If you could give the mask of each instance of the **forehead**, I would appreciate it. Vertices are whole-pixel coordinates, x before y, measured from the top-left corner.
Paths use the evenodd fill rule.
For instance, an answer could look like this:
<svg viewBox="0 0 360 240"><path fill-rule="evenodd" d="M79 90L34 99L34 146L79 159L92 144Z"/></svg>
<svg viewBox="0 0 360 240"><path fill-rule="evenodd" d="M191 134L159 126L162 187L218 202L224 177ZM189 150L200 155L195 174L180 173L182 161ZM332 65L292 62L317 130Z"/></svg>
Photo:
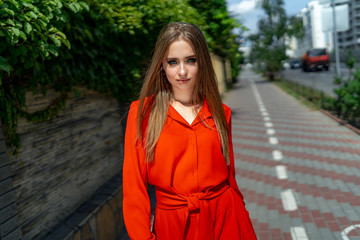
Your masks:
<svg viewBox="0 0 360 240"><path fill-rule="evenodd" d="M190 41L182 39L174 41L170 44L167 51L165 55L165 57L169 58L173 57L175 58L183 56L188 56L195 55L195 51L193 45Z"/></svg>

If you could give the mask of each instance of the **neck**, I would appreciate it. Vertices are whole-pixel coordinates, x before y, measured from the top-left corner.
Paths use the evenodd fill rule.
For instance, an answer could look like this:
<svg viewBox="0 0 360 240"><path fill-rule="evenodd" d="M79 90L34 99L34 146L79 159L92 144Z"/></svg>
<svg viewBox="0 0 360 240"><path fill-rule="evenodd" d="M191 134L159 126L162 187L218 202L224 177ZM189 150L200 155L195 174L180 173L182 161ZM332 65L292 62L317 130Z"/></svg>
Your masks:
<svg viewBox="0 0 360 240"><path fill-rule="evenodd" d="M191 106L192 104L192 93L188 92L184 93L173 92L172 94L172 98L173 100L182 104L186 106Z"/></svg>

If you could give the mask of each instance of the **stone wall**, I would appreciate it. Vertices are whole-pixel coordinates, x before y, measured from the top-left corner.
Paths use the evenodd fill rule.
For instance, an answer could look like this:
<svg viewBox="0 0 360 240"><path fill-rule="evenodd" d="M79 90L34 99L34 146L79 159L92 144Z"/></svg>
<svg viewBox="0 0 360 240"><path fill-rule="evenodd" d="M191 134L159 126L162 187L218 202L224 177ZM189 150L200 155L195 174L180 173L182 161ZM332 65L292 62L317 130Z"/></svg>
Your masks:
<svg viewBox="0 0 360 240"><path fill-rule="evenodd" d="M123 197L122 190L122 175L118 174L106 183L105 186L100 188L91 199L82 205L74 212L59 226L52 232L46 236L45 240L104 240L117 240L122 233L125 232L124 227L122 204Z"/></svg>
<svg viewBox="0 0 360 240"><path fill-rule="evenodd" d="M82 97L73 97L67 101L66 106L55 119L47 123L29 123L24 120L20 120L18 131L21 141L21 147L18 155L9 156L10 168L13 175L13 183L18 212L18 219L24 239L41 239L58 226L82 204L92 197L94 193L110 179L122 171L124 125L126 119L121 120L126 109L121 109L117 101L104 95L93 92L82 90ZM56 93L50 91L46 97L33 96L30 92L27 96L29 112L44 108L56 97Z"/></svg>
<svg viewBox="0 0 360 240"><path fill-rule="evenodd" d="M6 146L3 135L3 132L0 123L0 240L14 240L21 239L21 233L18 222L18 218L17 205L15 199L12 177L10 171L9 163L9 159L6 150Z"/></svg>

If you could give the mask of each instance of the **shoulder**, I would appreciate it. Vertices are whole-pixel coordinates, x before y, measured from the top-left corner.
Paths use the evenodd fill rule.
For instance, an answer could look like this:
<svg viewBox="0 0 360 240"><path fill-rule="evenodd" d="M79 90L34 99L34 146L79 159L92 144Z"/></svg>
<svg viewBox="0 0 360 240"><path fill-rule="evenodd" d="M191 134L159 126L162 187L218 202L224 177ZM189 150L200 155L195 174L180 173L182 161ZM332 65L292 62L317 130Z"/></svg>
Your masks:
<svg viewBox="0 0 360 240"><path fill-rule="evenodd" d="M136 109L137 110L139 106L140 100L138 100L140 99L136 100L132 102L131 101L130 107L130 111Z"/></svg>
<svg viewBox="0 0 360 240"><path fill-rule="evenodd" d="M138 112L138 111L141 101L140 99L133 101L130 106L129 113L129 115L134 115L136 116ZM149 97L145 97L144 102L144 107L147 104L151 103L153 100L153 96Z"/></svg>
<svg viewBox="0 0 360 240"><path fill-rule="evenodd" d="M137 114L139 106L139 100L135 100L137 101L133 101L130 105L129 111L128 114L129 117L132 116L130 117L135 118Z"/></svg>

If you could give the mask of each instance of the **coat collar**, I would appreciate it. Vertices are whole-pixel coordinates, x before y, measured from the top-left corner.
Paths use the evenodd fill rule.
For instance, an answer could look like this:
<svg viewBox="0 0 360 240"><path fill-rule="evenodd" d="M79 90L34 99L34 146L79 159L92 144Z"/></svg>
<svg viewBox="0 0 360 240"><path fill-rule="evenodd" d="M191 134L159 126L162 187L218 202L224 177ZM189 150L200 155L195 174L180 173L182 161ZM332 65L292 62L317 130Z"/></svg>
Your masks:
<svg viewBox="0 0 360 240"><path fill-rule="evenodd" d="M205 98L203 105L200 109L197 116L196 117L191 125L182 117L178 111L170 105L168 109L168 116L172 119L182 123L183 124L184 124L187 126L194 126L199 123L203 121L208 118L212 117L212 115L211 113L208 105L206 100Z"/></svg>

